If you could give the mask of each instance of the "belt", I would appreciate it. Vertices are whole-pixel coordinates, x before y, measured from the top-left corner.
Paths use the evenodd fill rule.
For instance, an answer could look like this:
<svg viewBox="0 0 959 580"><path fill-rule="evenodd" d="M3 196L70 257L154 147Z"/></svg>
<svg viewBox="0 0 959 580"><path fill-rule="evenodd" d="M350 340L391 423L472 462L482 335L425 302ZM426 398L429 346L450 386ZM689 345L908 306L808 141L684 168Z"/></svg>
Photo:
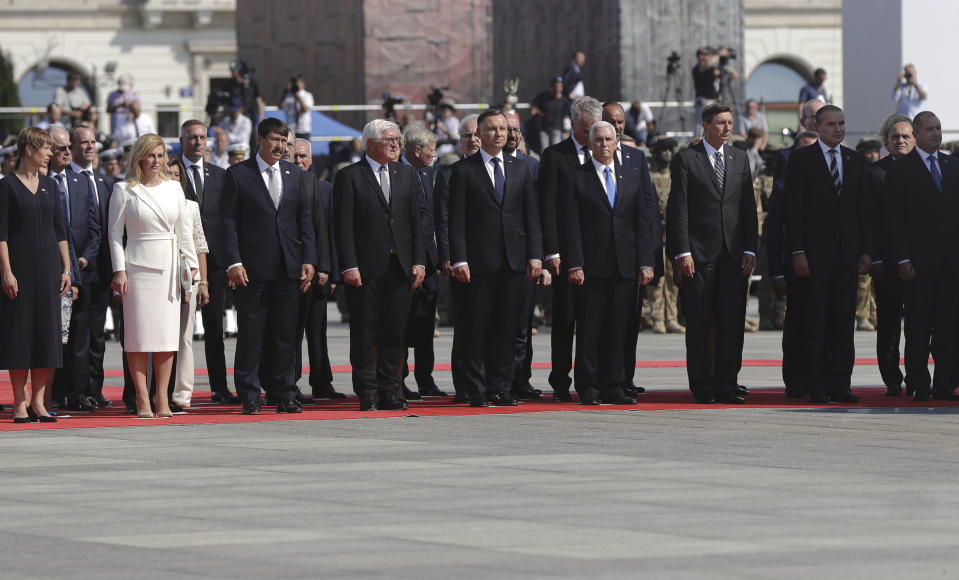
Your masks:
<svg viewBox="0 0 959 580"><path fill-rule="evenodd" d="M170 272L171 270L169 293L169 299L176 301L178 298L178 278L180 274L179 261L179 254L177 244L177 235L173 232L147 232L132 235L128 235L128 242L162 241L166 240L170 242Z"/></svg>

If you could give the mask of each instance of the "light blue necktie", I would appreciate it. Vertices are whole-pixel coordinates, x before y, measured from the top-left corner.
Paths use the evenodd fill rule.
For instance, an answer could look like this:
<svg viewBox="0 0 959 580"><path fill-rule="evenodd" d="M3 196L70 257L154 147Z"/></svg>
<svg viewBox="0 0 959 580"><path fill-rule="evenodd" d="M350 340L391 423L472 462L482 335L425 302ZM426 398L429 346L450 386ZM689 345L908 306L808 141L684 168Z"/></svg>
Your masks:
<svg viewBox="0 0 959 580"><path fill-rule="evenodd" d="M616 182L610 168L606 167L604 171L606 189L610 206L615 208L616 188Z"/></svg>

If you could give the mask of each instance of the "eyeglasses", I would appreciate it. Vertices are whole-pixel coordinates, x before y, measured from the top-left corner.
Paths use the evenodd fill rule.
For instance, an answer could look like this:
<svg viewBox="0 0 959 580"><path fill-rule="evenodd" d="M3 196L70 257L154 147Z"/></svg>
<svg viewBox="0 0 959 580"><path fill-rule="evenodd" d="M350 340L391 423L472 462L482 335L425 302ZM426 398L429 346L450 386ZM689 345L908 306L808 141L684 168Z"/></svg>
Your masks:
<svg viewBox="0 0 959 580"><path fill-rule="evenodd" d="M521 133L520 128L507 128L507 132L510 133Z"/></svg>
<svg viewBox="0 0 959 580"><path fill-rule="evenodd" d="M58 153L66 151L70 148L67 144L62 146L56 147L53 148L54 153Z"/></svg>
<svg viewBox="0 0 959 580"><path fill-rule="evenodd" d="M401 140L399 137L389 137L387 138L382 138L376 139L377 141L384 142L390 144L396 144L396 145L400 144Z"/></svg>
<svg viewBox="0 0 959 580"><path fill-rule="evenodd" d="M460 137L461 139L466 140L471 140L474 138L479 138L477 137L479 136L472 132L466 132L468 133L463 133Z"/></svg>

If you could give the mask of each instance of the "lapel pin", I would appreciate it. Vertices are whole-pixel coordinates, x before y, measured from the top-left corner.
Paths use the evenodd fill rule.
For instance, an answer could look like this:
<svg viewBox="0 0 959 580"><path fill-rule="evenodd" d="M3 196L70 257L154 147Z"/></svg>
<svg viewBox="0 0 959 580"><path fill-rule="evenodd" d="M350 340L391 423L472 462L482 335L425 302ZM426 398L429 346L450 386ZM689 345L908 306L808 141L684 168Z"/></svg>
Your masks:
<svg viewBox="0 0 959 580"><path fill-rule="evenodd" d="M77 178L73 178L74 183L75 182L78 182Z"/></svg>
<svg viewBox="0 0 959 580"><path fill-rule="evenodd" d="M289 175L290 173L290 171L289 170L285 170L285 174Z"/></svg>

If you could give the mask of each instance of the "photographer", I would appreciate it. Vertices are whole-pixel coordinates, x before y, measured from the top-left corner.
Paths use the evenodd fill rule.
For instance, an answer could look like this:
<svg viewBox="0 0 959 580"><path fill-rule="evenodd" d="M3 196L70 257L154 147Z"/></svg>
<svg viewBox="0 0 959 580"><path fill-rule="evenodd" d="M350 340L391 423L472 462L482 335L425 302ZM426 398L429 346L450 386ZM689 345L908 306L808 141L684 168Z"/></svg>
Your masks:
<svg viewBox="0 0 959 580"><path fill-rule="evenodd" d="M723 48L715 52L709 47L703 47L697 50L697 65L692 68L695 96L695 114L694 119L701 119L702 109L718 100L722 91L728 86L728 82L738 78L738 73L728 66L729 59L735 58L735 53ZM697 134L702 130L697 126Z"/></svg>
<svg viewBox="0 0 959 580"><path fill-rule="evenodd" d="M439 113L437 120L436 118L434 133L438 139L439 146L436 152L437 156L441 156L447 153L454 152L456 144L459 138L459 120L455 115L455 103L451 101L443 101L438 105Z"/></svg>
<svg viewBox="0 0 959 580"><path fill-rule="evenodd" d="M243 108L250 119L253 127L257 126L260 120L264 119L264 102L260 94L259 88L253 77L254 69L249 68L246 62L239 60L234 60L229 64L232 76L225 89L229 94L229 98L224 100L226 104L238 99L241 103ZM255 144L251 140L250 145L252 150Z"/></svg>
<svg viewBox="0 0 959 580"><path fill-rule="evenodd" d="M309 140L312 133L312 108L314 104L314 98L312 94L305 90L305 82L303 76L299 74L291 78L285 90L279 106L285 111L287 125L294 133L297 138Z"/></svg>
<svg viewBox="0 0 959 580"><path fill-rule="evenodd" d="M926 85L918 81L916 74L916 70L913 64L906 64L902 73L897 76L897 80L892 93L892 99L897 102L897 108L896 112L905 115L911 119L915 117L923 108L924 103L928 96Z"/></svg>

